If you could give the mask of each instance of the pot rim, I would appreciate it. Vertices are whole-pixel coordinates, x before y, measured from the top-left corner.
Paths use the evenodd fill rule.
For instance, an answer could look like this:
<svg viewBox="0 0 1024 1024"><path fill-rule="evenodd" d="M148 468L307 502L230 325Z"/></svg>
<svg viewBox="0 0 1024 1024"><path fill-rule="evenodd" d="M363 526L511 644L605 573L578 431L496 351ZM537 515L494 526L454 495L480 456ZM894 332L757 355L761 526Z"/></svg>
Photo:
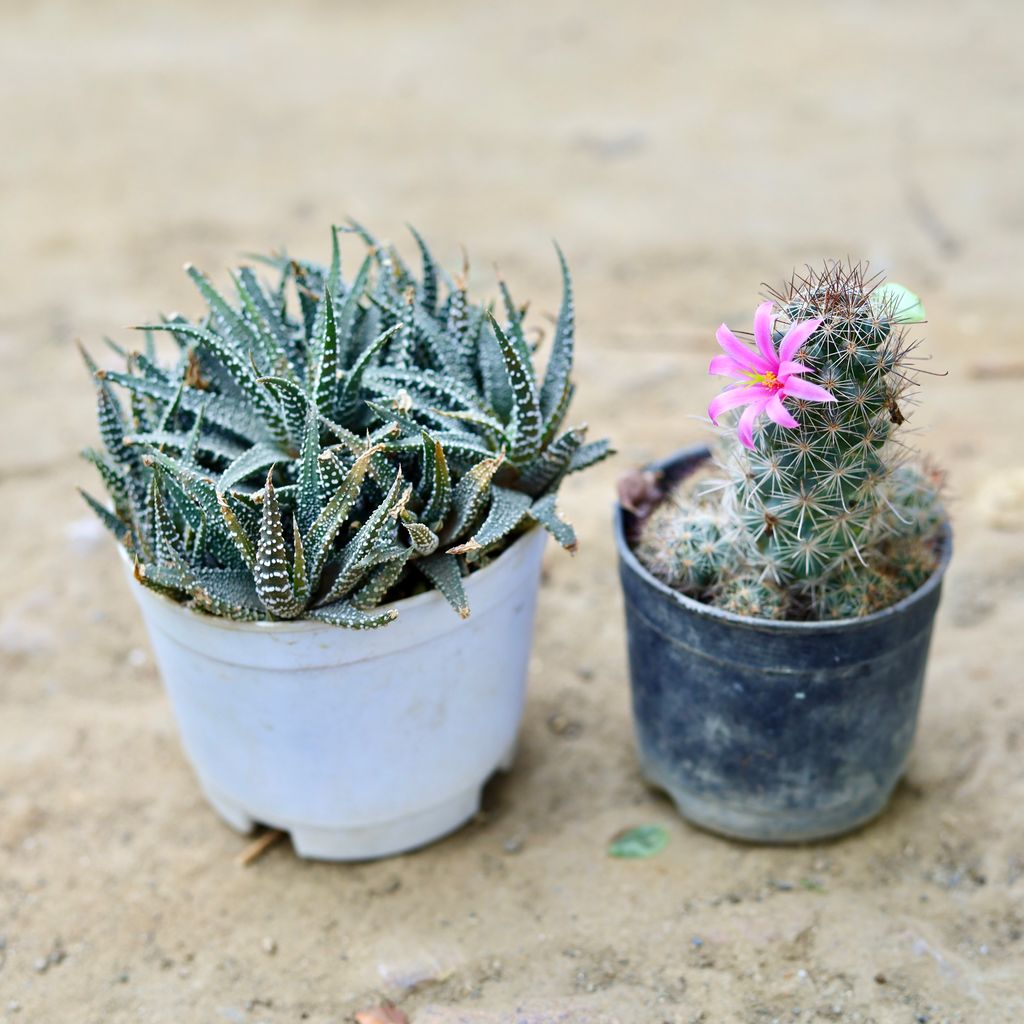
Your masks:
<svg viewBox="0 0 1024 1024"><path fill-rule="evenodd" d="M191 608L139 583L132 572L131 585L145 591L147 597L155 599L167 608L184 615L193 617L204 625L230 632L268 634L306 633L324 630L341 630L345 628L333 624L310 619L241 621L228 619ZM477 580L495 574L499 566L507 565L513 552L520 553L542 528L535 524L527 530L493 561L483 568L471 573L465 580ZM435 587L426 592L378 606L376 610L395 609L399 614L441 602L458 619L458 614ZM122 545L117 544L118 553L130 570L134 568L134 561ZM350 633L359 631L345 630Z"/></svg>
<svg viewBox="0 0 1024 1024"><path fill-rule="evenodd" d="M952 555L952 532L948 514L942 528L942 550L938 565L926 581L917 589L896 603L865 616L813 621L778 620L739 615L704 603L673 589L653 575L639 560L626 540L624 524L628 511L616 500L614 519L614 533L620 563L649 586L691 613L736 626L761 628L783 632L810 634L869 627L885 619L901 613L940 586ZM686 458L711 458L712 452L708 445L697 443L679 449L670 456L647 464L644 469L664 472Z"/></svg>

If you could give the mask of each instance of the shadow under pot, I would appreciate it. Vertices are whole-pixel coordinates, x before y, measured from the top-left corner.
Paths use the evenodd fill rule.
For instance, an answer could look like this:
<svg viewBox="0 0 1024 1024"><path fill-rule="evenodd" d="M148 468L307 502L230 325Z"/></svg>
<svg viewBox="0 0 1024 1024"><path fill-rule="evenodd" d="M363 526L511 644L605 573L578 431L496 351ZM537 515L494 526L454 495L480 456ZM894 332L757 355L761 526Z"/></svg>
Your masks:
<svg viewBox="0 0 1024 1024"><path fill-rule="evenodd" d="M937 569L917 591L890 607L862 618L827 621L778 621L741 617L682 595L655 578L636 558L629 543L635 517L618 505L614 523L624 595L635 728L642 771L649 782L669 794L685 819L714 832L748 841L779 843L819 840L854 830L882 812L903 772L913 741L933 625L952 545L947 525ZM650 467L670 483L679 481L711 456L707 448L694 446Z"/></svg>

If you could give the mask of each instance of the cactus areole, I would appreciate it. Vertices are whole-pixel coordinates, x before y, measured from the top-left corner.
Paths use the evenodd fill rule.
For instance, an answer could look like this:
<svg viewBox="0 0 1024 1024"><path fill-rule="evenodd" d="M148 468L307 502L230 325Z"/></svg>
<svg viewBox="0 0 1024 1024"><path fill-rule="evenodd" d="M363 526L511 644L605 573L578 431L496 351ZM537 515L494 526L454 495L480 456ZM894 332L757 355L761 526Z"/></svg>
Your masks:
<svg viewBox="0 0 1024 1024"><path fill-rule="evenodd" d="M101 446L83 453L99 473L110 500L85 499L129 554L139 583L198 611L233 620L311 619L352 628L380 627L394 619L393 601L436 588L462 617L470 613L462 580L535 526L545 529L570 551L576 546L573 528L557 513L556 494L563 479L610 454L607 441L586 441L586 425L565 425L571 399L575 317L570 274L560 251L563 295L543 374L535 366L533 337L503 281L496 306L476 304L467 295L466 272L447 275L415 231L422 270L413 272L396 250L355 225L333 231L332 260L323 266L278 255L261 260L270 282L247 265L232 273L234 298L226 297L195 267L185 267L208 307L195 321L175 314L141 328L146 342L138 353L110 344L126 363L124 370L104 370L85 354L96 388ZM342 274L341 236L349 235L366 248L353 277ZM157 337L169 338L170 359L158 357Z"/></svg>

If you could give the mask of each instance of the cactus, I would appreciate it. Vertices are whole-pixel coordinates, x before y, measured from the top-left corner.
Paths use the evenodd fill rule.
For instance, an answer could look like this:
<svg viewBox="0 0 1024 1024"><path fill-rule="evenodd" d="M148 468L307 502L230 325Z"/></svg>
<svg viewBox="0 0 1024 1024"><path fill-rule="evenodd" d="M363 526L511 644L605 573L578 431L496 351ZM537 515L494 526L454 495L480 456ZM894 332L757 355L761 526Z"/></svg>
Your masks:
<svg viewBox="0 0 1024 1024"><path fill-rule="evenodd" d="M103 370L83 351L95 384L101 447L83 452L99 473L110 501L82 495L131 557L138 582L200 611L237 620L308 618L354 628L381 626L395 618L394 609L380 606L424 588L435 587L461 615L469 614L462 579L500 554L518 535L538 524L572 551L576 535L557 512L555 498L562 479L610 455L608 441L586 442L586 425L564 427L570 400L574 326L571 276L559 249L564 296L546 372L540 377L524 332L523 313L502 282L503 322L467 297L464 275L452 280L441 270L422 238L413 231L423 266L416 276L393 247L379 244L364 228L333 229L331 262L326 266L275 256L263 260L276 277L268 287L249 266L232 274L236 298L228 299L198 269L185 267L208 307L198 321L175 315L144 327L144 351L128 354L124 370ZM369 249L351 281L341 275L341 235L357 234ZM170 336L174 358L164 363L158 357L157 335Z"/></svg>
<svg viewBox="0 0 1024 1024"><path fill-rule="evenodd" d="M894 603L917 588L936 566L938 540L945 518L940 499L941 475L920 467L899 435L916 387L908 322L921 318L920 304L906 289L867 275L866 266L829 262L772 292L755 317L755 349L743 344L722 324L718 338L726 353L712 361L711 372L728 374L739 380L714 401L709 411L714 422L745 406L737 424L721 427L718 558L712 568L673 583L684 591L741 614L763 613L760 617L830 619L864 615ZM675 498L676 511L652 515L643 528L637 553L657 572L650 554L656 532L660 547L688 551L692 542L689 518L707 502L691 491Z"/></svg>

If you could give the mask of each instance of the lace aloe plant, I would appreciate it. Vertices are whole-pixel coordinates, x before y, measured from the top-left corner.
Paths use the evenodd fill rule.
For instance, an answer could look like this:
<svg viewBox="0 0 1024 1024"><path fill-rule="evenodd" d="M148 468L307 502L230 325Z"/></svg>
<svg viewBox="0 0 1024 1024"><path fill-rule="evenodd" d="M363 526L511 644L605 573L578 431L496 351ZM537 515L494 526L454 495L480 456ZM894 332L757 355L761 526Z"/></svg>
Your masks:
<svg viewBox="0 0 1024 1024"><path fill-rule="evenodd" d="M95 382L101 446L84 452L105 484L110 503L82 495L134 560L136 578L146 586L209 614L244 620L310 618L354 628L384 625L396 615L383 604L423 587L436 587L463 617L469 613L462 579L500 554L515 537L538 523L571 551L576 543L573 529L556 511L556 494L563 479L610 454L608 441L586 442L586 425L564 426L571 399L575 317L570 273L560 250L563 297L544 374L539 375L519 307L502 281L500 311L469 300L465 271L453 277L443 271L420 236L413 232L423 268L415 274L392 246L379 243L359 225L333 230L332 260L325 266L281 256L264 259L275 280L267 286L250 266L233 272L234 299L226 297L195 267L185 267L208 307L197 321L176 314L144 327L145 350L129 353L110 343L126 363L124 370L102 370L84 353ZM360 237L367 250L352 279L342 276L341 239L346 232ZM172 339L173 359L160 361L156 339L162 334Z"/></svg>
<svg viewBox="0 0 1024 1024"><path fill-rule="evenodd" d="M916 387L911 324L924 318L918 299L904 288L867 275L866 266L832 262L794 278L758 307L754 320L754 348L740 340L723 323L717 335L724 352L711 362L710 371L736 380L711 403L712 421L731 419L722 429L717 473L690 480L645 521L637 552L654 572L683 591L737 613L758 617L830 619L861 616L894 603L921 585L935 567L944 514L940 499L941 475L916 460L900 434Z"/></svg>

